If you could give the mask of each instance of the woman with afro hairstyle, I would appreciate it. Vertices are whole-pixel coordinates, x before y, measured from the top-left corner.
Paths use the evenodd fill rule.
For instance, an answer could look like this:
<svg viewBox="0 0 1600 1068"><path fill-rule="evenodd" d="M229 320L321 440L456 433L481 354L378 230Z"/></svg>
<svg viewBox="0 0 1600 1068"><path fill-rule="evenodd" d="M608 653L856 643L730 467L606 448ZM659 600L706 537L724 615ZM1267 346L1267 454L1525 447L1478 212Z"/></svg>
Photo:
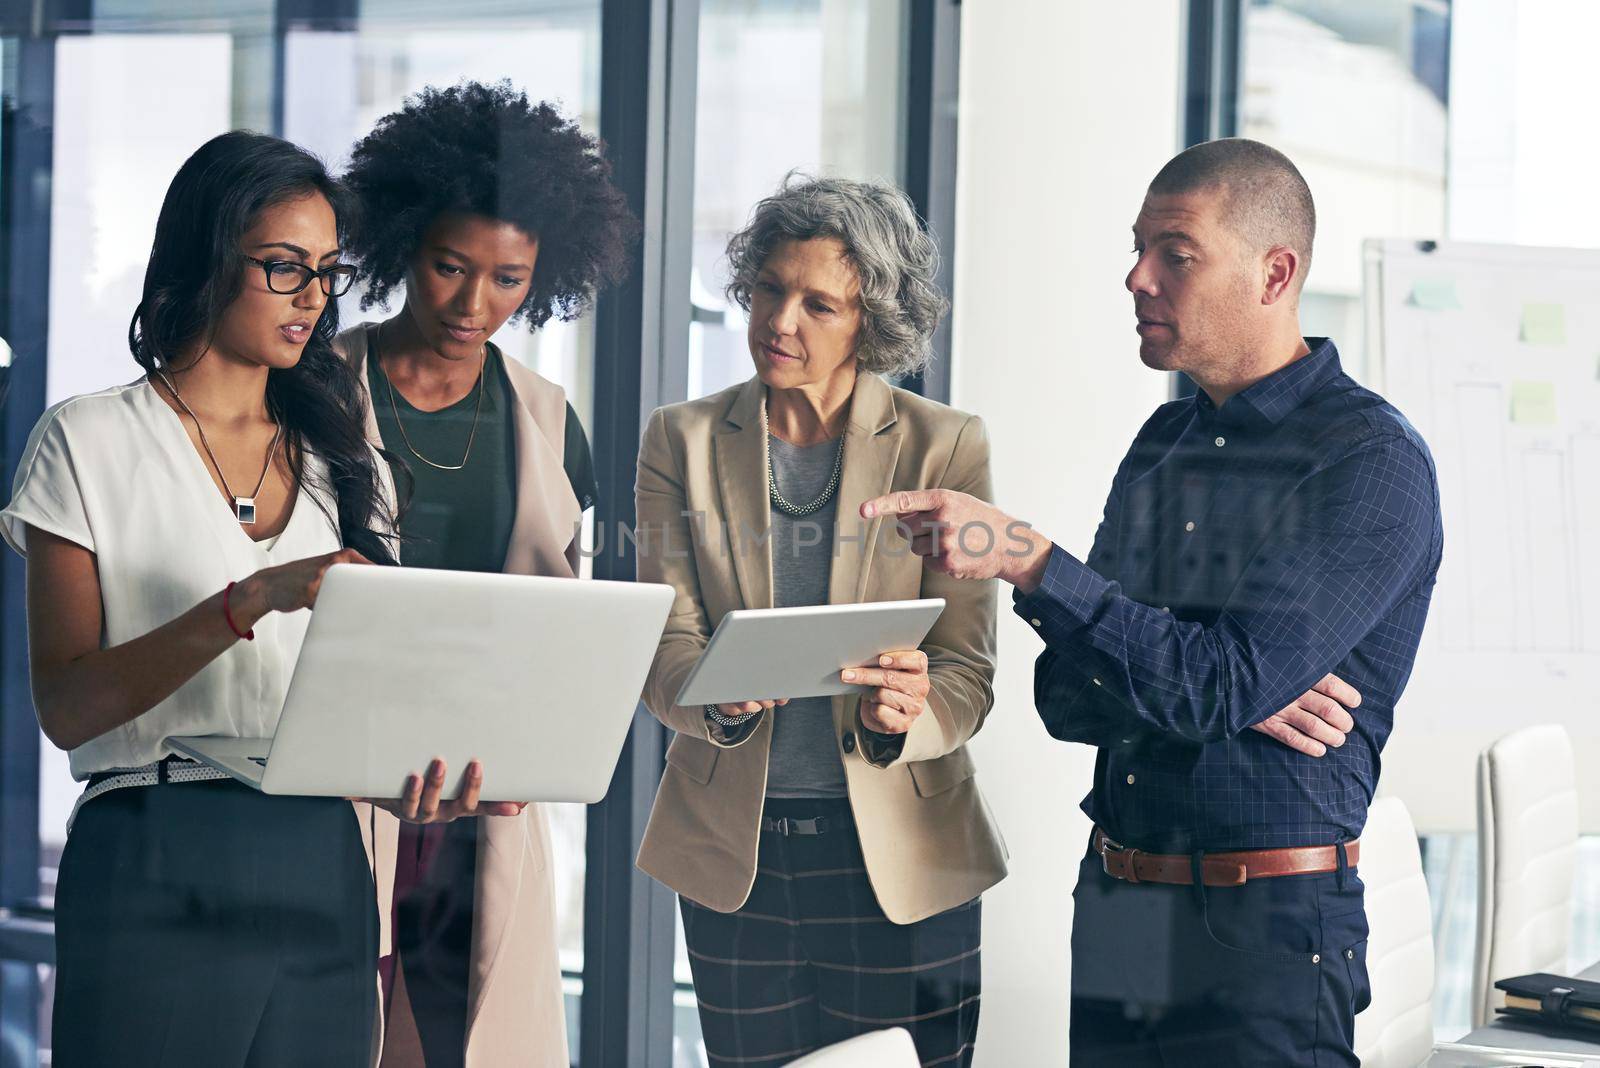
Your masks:
<svg viewBox="0 0 1600 1068"><path fill-rule="evenodd" d="M362 308L384 303L403 284L404 304L391 318L346 330L337 343L365 388L368 439L397 457L404 561L408 566L576 577L580 518L597 496L588 442L561 388L501 353L489 338L510 321L535 331L553 317L569 321L585 311L600 290L622 278L636 227L597 142L548 104L531 102L508 84L463 83L447 89L427 88L385 117L354 148L346 182L359 199L363 221L347 248L361 264L366 287ZM568 1065L556 940L550 838L546 813L536 805L503 806L482 818L420 825L390 821L378 831L396 849L395 887L380 949L388 1024L384 1065ZM454 803L439 801L450 771L437 761L408 784L404 816L423 820ZM465 769L465 782L482 781L477 762Z"/></svg>

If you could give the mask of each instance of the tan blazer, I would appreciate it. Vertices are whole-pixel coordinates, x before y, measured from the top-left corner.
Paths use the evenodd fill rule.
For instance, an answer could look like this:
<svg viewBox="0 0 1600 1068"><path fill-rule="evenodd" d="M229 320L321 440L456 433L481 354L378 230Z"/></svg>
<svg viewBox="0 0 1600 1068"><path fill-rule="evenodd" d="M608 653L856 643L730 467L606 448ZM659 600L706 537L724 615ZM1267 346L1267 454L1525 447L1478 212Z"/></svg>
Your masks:
<svg viewBox="0 0 1600 1068"><path fill-rule="evenodd" d="M556 934L551 839L547 814L541 805L529 805L519 817L480 817L465 1057L467 1068L497 1068L508 1065L567 1068L569 1061ZM518 496L504 572L576 577L579 551L576 535L582 512L563 469L567 401L561 388L508 358L504 363L514 396ZM381 955L391 951L390 919L399 824L393 815L358 804L363 834L377 882ZM375 324L364 324L340 333L335 345L355 371L365 392L365 365ZM383 1053L384 1068L422 1064L420 1049L409 1044ZM367 397L366 426L368 441L382 445L377 422ZM381 1003L375 1030L375 1065L383 1042Z"/></svg>
<svg viewBox="0 0 1600 1068"><path fill-rule="evenodd" d="M909 733L886 745L863 733L856 696L833 698L835 733L870 880L884 913L895 923L907 924L966 902L1005 876L1006 848L976 783L966 744L990 711L995 660L996 583L957 581L927 570L892 524L859 519L859 506L873 496L901 489L949 487L990 499L989 445L980 419L860 374L845 433L830 604L942 596L948 604L922 647L930 661L931 696ZM765 388L756 378L719 394L655 411L643 436L636 489L640 544L638 578L672 584L678 595L646 685L645 702L676 733L639 856L639 867L686 897L725 913L741 908L753 886L773 713L764 713L733 735L709 731L702 709L674 707L674 698L721 616L733 609L772 607L772 584L765 440L759 419Z"/></svg>

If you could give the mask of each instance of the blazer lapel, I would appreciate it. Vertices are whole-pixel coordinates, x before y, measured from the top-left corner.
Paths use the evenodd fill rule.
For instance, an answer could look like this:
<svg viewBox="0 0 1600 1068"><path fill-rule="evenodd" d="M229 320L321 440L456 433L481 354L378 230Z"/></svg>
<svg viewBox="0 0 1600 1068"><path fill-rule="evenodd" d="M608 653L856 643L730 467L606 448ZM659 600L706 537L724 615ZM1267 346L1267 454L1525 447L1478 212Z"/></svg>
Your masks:
<svg viewBox="0 0 1600 1068"><path fill-rule="evenodd" d="M744 608L771 608L773 601L771 569L770 522L766 477L767 445L761 427L760 410L765 390L758 376L752 378L736 397L713 441L714 459L721 498L721 516L727 526L726 543L731 556Z"/></svg>
<svg viewBox="0 0 1600 1068"><path fill-rule="evenodd" d="M515 428L517 500L503 572L572 578L577 577L566 549L577 536L582 512L563 467L566 411L565 392L511 359L502 357L512 394ZM526 821L535 817L526 811L519 817L479 817L479 832L474 949L469 990L469 1034L516 911L528 843Z"/></svg>
<svg viewBox="0 0 1600 1068"><path fill-rule="evenodd" d="M383 443L374 408L374 400L369 393L366 366L377 324L368 323L347 333L342 333L335 343L335 349L341 351L356 377L359 392L366 402L364 406L364 431L368 442L376 448L383 448Z"/></svg>
<svg viewBox="0 0 1600 1068"><path fill-rule="evenodd" d="M563 467L566 408L564 393L557 387L537 377L513 359L502 357L514 401L517 496L511 536L503 571L509 573L567 577L575 577L566 549L578 536L582 512Z"/></svg>
<svg viewBox="0 0 1600 1068"><path fill-rule="evenodd" d="M843 467L836 505L836 539L830 581L830 604L859 603L865 596L874 549L883 520L881 515L867 522L859 516L862 503L890 491L903 435L895 426L896 416L891 388L877 375L863 372L858 375L844 441Z"/></svg>

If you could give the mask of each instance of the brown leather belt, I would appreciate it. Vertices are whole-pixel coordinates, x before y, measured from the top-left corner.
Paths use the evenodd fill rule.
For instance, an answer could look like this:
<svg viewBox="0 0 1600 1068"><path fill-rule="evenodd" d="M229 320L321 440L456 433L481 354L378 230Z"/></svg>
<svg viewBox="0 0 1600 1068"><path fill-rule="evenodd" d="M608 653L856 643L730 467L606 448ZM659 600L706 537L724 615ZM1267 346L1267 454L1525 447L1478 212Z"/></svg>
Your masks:
<svg viewBox="0 0 1600 1068"><path fill-rule="evenodd" d="M1204 854L1201 864L1203 884L1207 886L1237 886L1254 879L1291 875L1328 873L1338 870L1338 846L1316 846L1213 853ZM1096 827L1091 848L1101 857L1105 872L1112 877L1132 883L1153 883L1188 885L1193 883L1191 858L1186 855L1156 854L1122 846ZM1349 869L1355 869L1359 857L1359 841L1351 841L1344 844Z"/></svg>

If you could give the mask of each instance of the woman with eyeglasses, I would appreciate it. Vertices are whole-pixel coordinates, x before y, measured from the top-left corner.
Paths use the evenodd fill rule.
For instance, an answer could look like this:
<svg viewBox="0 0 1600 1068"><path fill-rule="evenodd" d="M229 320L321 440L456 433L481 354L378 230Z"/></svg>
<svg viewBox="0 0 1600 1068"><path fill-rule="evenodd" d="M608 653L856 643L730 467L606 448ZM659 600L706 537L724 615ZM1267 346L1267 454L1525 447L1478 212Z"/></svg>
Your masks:
<svg viewBox="0 0 1600 1068"><path fill-rule="evenodd" d="M407 566L568 577L578 575L578 524L597 492L587 439L562 389L501 352L490 338L508 322L519 321L529 330L582 313L599 289L621 278L634 225L596 142L546 103L532 103L509 83L423 90L356 144L346 181L361 201L363 224L348 246L365 273L364 309L404 286L404 305L386 321L354 327L338 339L366 390L368 439L405 463L395 467L405 503L401 527ZM569 1059L556 939L550 831L542 805L485 809L494 818L399 829L391 956L382 963L388 1018L383 1064L567 1066ZM427 817L455 807L440 797L450 771L437 761L410 787L403 814ZM582 711L530 707L530 715L574 715Z"/></svg>
<svg viewBox="0 0 1600 1068"><path fill-rule="evenodd" d="M330 300L350 286L354 269L340 260L344 194L317 159L278 138L235 131L207 141L178 170L163 204L128 344L144 374L130 384L68 399L43 414L25 447L0 532L26 560L31 679L40 726L87 785L75 808L56 890L55 1066L369 1064L376 998L377 913L361 813L345 800L268 796L173 754L165 739L183 735L272 736L323 573L334 563L395 563L389 471L362 436L356 380L332 348L337 318Z"/></svg>

